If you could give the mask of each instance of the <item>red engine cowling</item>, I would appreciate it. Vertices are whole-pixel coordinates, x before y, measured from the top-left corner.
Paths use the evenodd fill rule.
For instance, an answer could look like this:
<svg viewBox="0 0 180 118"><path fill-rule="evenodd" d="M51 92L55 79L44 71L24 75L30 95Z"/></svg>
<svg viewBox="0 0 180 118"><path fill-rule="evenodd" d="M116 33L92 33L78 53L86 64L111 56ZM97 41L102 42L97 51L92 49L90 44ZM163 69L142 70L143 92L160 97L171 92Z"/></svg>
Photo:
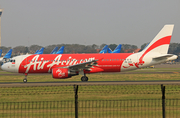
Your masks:
<svg viewBox="0 0 180 118"><path fill-rule="evenodd" d="M53 78L60 79L70 78L71 76L70 72L68 68L53 68L52 70L52 74Z"/></svg>

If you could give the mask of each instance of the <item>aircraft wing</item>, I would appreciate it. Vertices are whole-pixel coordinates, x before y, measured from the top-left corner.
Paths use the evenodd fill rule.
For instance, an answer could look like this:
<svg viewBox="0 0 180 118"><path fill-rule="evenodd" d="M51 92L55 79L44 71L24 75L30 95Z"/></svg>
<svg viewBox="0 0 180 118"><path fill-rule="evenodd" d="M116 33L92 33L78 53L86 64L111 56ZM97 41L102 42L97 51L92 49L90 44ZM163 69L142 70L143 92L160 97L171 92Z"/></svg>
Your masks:
<svg viewBox="0 0 180 118"><path fill-rule="evenodd" d="M73 65L67 67L71 70L69 71L83 71L84 69L87 70L91 70L89 69L93 66L97 66L97 61L99 60L94 60L86 62Z"/></svg>

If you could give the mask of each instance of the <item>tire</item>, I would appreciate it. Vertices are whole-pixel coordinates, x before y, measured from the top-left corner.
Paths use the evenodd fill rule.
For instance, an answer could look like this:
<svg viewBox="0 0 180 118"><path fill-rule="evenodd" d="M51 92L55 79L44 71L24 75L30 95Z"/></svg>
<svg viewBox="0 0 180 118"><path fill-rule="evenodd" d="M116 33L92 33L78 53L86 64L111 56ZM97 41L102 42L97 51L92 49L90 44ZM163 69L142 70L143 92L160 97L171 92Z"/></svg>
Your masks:
<svg viewBox="0 0 180 118"><path fill-rule="evenodd" d="M27 81L27 79L23 79L23 82L26 83Z"/></svg>
<svg viewBox="0 0 180 118"><path fill-rule="evenodd" d="M81 79L81 81L86 82L84 81L88 81L88 77L86 76L82 76Z"/></svg>

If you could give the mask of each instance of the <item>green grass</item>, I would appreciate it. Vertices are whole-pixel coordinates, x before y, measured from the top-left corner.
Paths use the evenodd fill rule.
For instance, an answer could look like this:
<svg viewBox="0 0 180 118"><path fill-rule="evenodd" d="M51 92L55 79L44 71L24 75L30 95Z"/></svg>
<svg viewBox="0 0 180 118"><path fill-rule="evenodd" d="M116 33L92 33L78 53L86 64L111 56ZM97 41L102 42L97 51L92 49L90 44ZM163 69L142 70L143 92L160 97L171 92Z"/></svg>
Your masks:
<svg viewBox="0 0 180 118"><path fill-rule="evenodd" d="M124 72L120 73L105 73L89 74L87 75L89 79L89 81L132 81L151 80L179 80L180 76L180 68L147 68L145 69L140 69L133 71ZM30 74L26 77L28 78L28 82L44 82L63 81L81 81L80 79L82 75L74 76L70 78L66 79L53 79L51 74ZM0 72L0 82L22 82L24 78L24 75L22 74L17 74L1 71ZM162 73L157 73L160 72Z"/></svg>
<svg viewBox="0 0 180 118"><path fill-rule="evenodd" d="M103 118L117 117L121 116L123 118L132 117L136 118L141 117L162 117L162 111L161 107L162 103L161 98L162 98L161 87L160 85L93 85L89 86L79 86L78 92L79 108L79 117L82 118L86 116L88 118L94 117ZM64 117L74 117L74 90L73 86L40 86L36 87L0 87L0 117L24 117L57 117L59 116ZM158 68L152 69L148 68L146 69L141 69L134 71L119 73L103 73L86 75L89 77L89 81L130 81L153 80L180 80L180 68ZM180 95L180 85L166 85L166 100L167 116L171 117L180 115L179 111L180 103L178 99ZM51 74L38 74L34 75L28 75L28 82L41 82L64 81L80 81L80 75L67 79L53 79ZM24 75L14 75L11 73L0 71L0 82L22 82ZM156 73L158 72L168 72L166 73ZM155 72L153 74L148 72ZM174 100L169 100L167 99L176 99Z"/></svg>
<svg viewBox="0 0 180 118"><path fill-rule="evenodd" d="M104 100L108 99L112 100L127 99L157 99L161 98L161 85L95 85L93 86L79 86L78 94L80 100ZM70 100L74 100L74 90L73 86L46 86L42 87L24 87L0 88L0 102L7 102L12 101L16 102L33 101L45 101ZM141 69L133 71L120 73L110 73L88 74L89 81L131 81L154 80L180 80L180 68L147 68L145 69ZM51 74L38 74L34 75L28 75L28 82L38 82L67 81L80 81L81 75L75 76L71 78L67 79L53 79ZM24 75L12 75L12 73L5 72L0 70L1 77L0 75L0 82L22 82ZM166 85L166 98L179 98L180 94L180 85ZM163 72L167 71L168 69L168 73L157 73L153 74L148 72L152 71L157 72ZM142 73L137 72L143 72Z"/></svg>

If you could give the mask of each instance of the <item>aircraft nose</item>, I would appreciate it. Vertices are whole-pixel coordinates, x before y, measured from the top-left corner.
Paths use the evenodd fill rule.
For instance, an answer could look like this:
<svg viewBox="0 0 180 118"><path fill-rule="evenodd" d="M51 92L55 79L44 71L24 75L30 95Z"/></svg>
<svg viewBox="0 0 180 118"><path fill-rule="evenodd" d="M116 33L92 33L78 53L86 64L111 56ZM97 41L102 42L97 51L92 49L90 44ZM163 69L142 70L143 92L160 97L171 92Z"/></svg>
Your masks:
<svg viewBox="0 0 180 118"><path fill-rule="evenodd" d="M2 65L1 64L1 69L4 70L4 66Z"/></svg>
<svg viewBox="0 0 180 118"><path fill-rule="evenodd" d="M2 64L1 67L2 70L7 71L8 69L7 64Z"/></svg>

